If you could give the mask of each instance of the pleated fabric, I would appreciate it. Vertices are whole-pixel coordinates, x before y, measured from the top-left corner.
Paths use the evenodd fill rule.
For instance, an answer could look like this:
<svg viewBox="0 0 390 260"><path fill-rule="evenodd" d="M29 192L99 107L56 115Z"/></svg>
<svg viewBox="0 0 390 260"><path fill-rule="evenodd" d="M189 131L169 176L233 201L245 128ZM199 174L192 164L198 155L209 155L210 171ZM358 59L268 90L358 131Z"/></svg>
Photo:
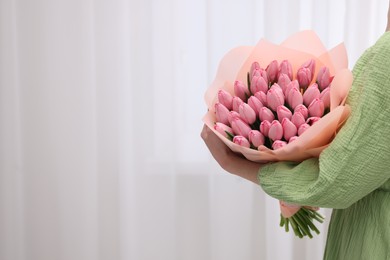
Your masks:
<svg viewBox="0 0 390 260"><path fill-rule="evenodd" d="M311 158L300 163L286 162L272 163L261 168L258 175L259 182L266 193L275 198L291 203L302 205L316 206L334 209L330 223L324 259L334 260L341 259L345 260L368 259L390 259L390 105L390 32L385 32L378 41L361 56L353 69L354 79L352 88L347 101L353 110L347 121L328 148L323 151L319 158Z"/></svg>

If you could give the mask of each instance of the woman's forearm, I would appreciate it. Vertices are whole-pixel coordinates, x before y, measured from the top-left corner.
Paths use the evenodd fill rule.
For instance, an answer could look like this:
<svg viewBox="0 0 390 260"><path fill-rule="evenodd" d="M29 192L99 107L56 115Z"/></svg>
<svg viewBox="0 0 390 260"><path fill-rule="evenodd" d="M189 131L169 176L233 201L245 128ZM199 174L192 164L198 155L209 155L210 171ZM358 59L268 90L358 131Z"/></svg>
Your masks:
<svg viewBox="0 0 390 260"><path fill-rule="evenodd" d="M223 169L228 172L246 179L257 184L258 184L257 177L258 172L261 164L250 161L237 154L233 152L205 125L202 131L201 136L211 153L214 158Z"/></svg>

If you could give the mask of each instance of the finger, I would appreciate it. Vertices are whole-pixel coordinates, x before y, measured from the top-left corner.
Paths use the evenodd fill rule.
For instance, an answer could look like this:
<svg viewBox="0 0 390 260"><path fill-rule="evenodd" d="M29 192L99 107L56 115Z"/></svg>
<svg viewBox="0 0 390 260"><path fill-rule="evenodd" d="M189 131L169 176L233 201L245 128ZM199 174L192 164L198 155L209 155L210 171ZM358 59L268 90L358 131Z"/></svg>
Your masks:
<svg viewBox="0 0 390 260"><path fill-rule="evenodd" d="M202 139L206 139L210 134L211 132L212 134L212 130L205 124L204 123L203 128L201 132L201 137Z"/></svg>

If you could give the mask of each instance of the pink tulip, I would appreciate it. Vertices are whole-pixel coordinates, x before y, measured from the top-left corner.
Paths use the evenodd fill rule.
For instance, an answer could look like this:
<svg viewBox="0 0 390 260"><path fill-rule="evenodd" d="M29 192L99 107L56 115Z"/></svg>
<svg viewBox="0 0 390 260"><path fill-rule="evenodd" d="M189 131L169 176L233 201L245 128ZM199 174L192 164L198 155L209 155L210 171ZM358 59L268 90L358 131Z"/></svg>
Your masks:
<svg viewBox="0 0 390 260"><path fill-rule="evenodd" d="M270 91L271 89L275 91L279 91L281 95L282 94L283 96L283 91L281 87L276 83L275 83L271 86Z"/></svg>
<svg viewBox="0 0 390 260"><path fill-rule="evenodd" d="M244 147L250 148L250 144L248 140L243 136L234 136L233 141L234 143Z"/></svg>
<svg viewBox="0 0 390 260"><path fill-rule="evenodd" d="M290 143L296 140L297 138L298 140L298 136L294 136L289 139L289 143Z"/></svg>
<svg viewBox="0 0 390 260"><path fill-rule="evenodd" d="M309 115L312 117L322 117L324 113L324 103L321 99L317 98L316 97L311 103L308 108L309 112Z"/></svg>
<svg viewBox="0 0 390 260"><path fill-rule="evenodd" d="M298 89L294 88L292 88L289 92L287 98L287 102L290 106L293 110L294 109L299 105L303 103L303 97L301 93Z"/></svg>
<svg viewBox="0 0 390 260"><path fill-rule="evenodd" d="M310 81L312 80L314 75L315 69L315 60L311 59L307 61L301 66L301 67L309 69L311 72Z"/></svg>
<svg viewBox="0 0 390 260"><path fill-rule="evenodd" d="M256 130L251 130L248 135L249 140L256 148L261 145L265 145L264 144L265 139L263 135L260 131Z"/></svg>
<svg viewBox="0 0 390 260"><path fill-rule="evenodd" d="M299 68L297 74L297 79L299 83L300 87L305 88L310 85L311 79L311 71L307 68Z"/></svg>
<svg viewBox="0 0 390 260"><path fill-rule="evenodd" d="M267 93L267 103L268 107L272 109L274 111L276 111L277 107L281 105L284 105L284 96L282 92L277 90L278 89L270 89Z"/></svg>
<svg viewBox="0 0 390 260"><path fill-rule="evenodd" d="M279 69L278 62L275 60L274 60L267 66L266 70L268 77L270 83L275 82L278 78L278 73Z"/></svg>
<svg viewBox="0 0 390 260"><path fill-rule="evenodd" d="M268 120L266 121L272 122L275 118L273 113L270 109L266 107L262 107L259 112L259 115L260 121Z"/></svg>
<svg viewBox="0 0 390 260"><path fill-rule="evenodd" d="M291 63L287 60L283 60L280 65L279 70L279 75L282 74L284 74L288 76L291 81L293 78L293 73Z"/></svg>
<svg viewBox="0 0 390 260"><path fill-rule="evenodd" d="M216 120L221 123L226 124L230 123L229 122L228 117L229 111L224 105L220 103L216 103L215 106Z"/></svg>
<svg viewBox="0 0 390 260"><path fill-rule="evenodd" d="M260 131L264 136L268 137L269 131L269 129L271 125L270 121L265 120L261 122L260 127Z"/></svg>
<svg viewBox="0 0 390 260"><path fill-rule="evenodd" d="M270 126L268 135L270 139L274 141L279 140L283 137L283 128L280 122L276 120L274 120L273 122L272 120L271 126Z"/></svg>
<svg viewBox="0 0 390 260"><path fill-rule="evenodd" d="M235 95L241 99L246 101L247 97L248 95L249 97L249 92L247 88L244 84L243 82L236 80L234 86L234 91Z"/></svg>
<svg viewBox="0 0 390 260"><path fill-rule="evenodd" d="M238 118L241 119L240 114L238 112L234 111L230 111L228 115L228 119L230 126L232 122L232 121L234 118Z"/></svg>
<svg viewBox="0 0 390 260"><path fill-rule="evenodd" d="M282 88L283 92L284 94L288 85L291 81L288 75L286 74L280 74L278 81L278 85Z"/></svg>
<svg viewBox="0 0 390 260"><path fill-rule="evenodd" d="M286 97L288 96L290 91L294 88L298 90L299 90L299 84L297 80L294 80L290 82L287 86L284 93Z"/></svg>
<svg viewBox="0 0 390 260"><path fill-rule="evenodd" d="M311 126L321 119L320 117L311 117L307 119L306 122L308 124Z"/></svg>
<svg viewBox="0 0 390 260"><path fill-rule="evenodd" d="M292 112L286 107L282 105L278 107L277 108L277 116L279 121L281 121L285 118L291 119L292 115Z"/></svg>
<svg viewBox="0 0 390 260"><path fill-rule="evenodd" d="M298 136L302 135L309 127L310 129L310 125L309 125L305 123L306 124L302 124L298 129Z"/></svg>
<svg viewBox="0 0 390 260"><path fill-rule="evenodd" d="M255 62L252 63L250 70L250 74L251 78L252 78L255 72L259 70L260 70L261 67L260 67L259 63L255 61Z"/></svg>
<svg viewBox="0 0 390 260"><path fill-rule="evenodd" d="M232 120L231 127L234 133L234 134L243 136L247 138L250 131L252 130L250 126L242 120L238 118L233 118Z"/></svg>
<svg viewBox="0 0 390 260"><path fill-rule="evenodd" d="M297 135L297 128L288 118L284 118L282 122L283 131L283 135L285 140L289 140L292 137Z"/></svg>
<svg viewBox="0 0 390 260"><path fill-rule="evenodd" d="M257 114L258 114L260 110L263 106L263 105L260 100L256 97L255 96L251 96L251 98L250 96L248 100L248 104L256 113Z"/></svg>
<svg viewBox="0 0 390 260"><path fill-rule="evenodd" d="M321 93L319 97L323 102L324 103L324 107L326 108L330 108L330 87L328 87L324 89Z"/></svg>
<svg viewBox="0 0 390 260"><path fill-rule="evenodd" d="M272 145L272 149L275 150L279 149L287 145L288 144L284 141L276 140Z"/></svg>
<svg viewBox="0 0 390 260"><path fill-rule="evenodd" d="M260 92L255 93L254 96L259 99L264 106L267 106L267 95L263 92L260 91Z"/></svg>
<svg viewBox="0 0 390 260"><path fill-rule="evenodd" d="M317 82L320 88L320 90L323 90L328 87L332 79L330 76L329 68L327 67L322 67L319 71L317 75Z"/></svg>
<svg viewBox="0 0 390 260"><path fill-rule="evenodd" d="M232 109L232 105L233 97L230 93L222 89L218 91L218 99L219 103L223 104L226 108L230 110Z"/></svg>
<svg viewBox="0 0 390 260"><path fill-rule="evenodd" d="M233 98L232 105L233 111L239 112L239 106L244 103L242 99L237 96L234 96Z"/></svg>
<svg viewBox="0 0 390 260"><path fill-rule="evenodd" d="M251 72L250 76L250 80L252 80L252 78L256 76L260 76L260 69L255 69Z"/></svg>
<svg viewBox="0 0 390 260"><path fill-rule="evenodd" d="M308 117L308 113L309 114L308 110L303 104L299 104L301 105L296 106L294 110L294 113L298 112L302 114L305 119L309 118Z"/></svg>
<svg viewBox="0 0 390 260"><path fill-rule="evenodd" d="M267 84L267 86L269 82L268 78L268 75L266 71L267 70L261 69L259 70L261 77L263 77Z"/></svg>
<svg viewBox="0 0 390 260"><path fill-rule="evenodd" d="M301 127L299 126L305 123L305 119L303 115L299 112L294 112L293 117L292 115L291 121L297 128Z"/></svg>
<svg viewBox="0 0 390 260"><path fill-rule="evenodd" d="M225 132L228 132L232 134L233 134L233 130L228 126L219 122L217 122L216 124L215 122L214 129L221 134L226 137L228 137L227 133Z"/></svg>
<svg viewBox="0 0 390 260"><path fill-rule="evenodd" d="M248 104L244 103L239 106L239 112L240 116L244 122L248 123L249 124L253 124L256 120L256 113Z"/></svg>
<svg viewBox="0 0 390 260"><path fill-rule="evenodd" d="M253 94L259 91L261 91L265 93L268 91L268 85L267 83L262 76L258 75L260 76L255 75L252 79L251 82L250 89Z"/></svg>
<svg viewBox="0 0 390 260"><path fill-rule="evenodd" d="M303 95L303 103L305 106L309 106L312 101L316 98L319 98L320 94L320 92L316 83L313 84L307 88Z"/></svg>

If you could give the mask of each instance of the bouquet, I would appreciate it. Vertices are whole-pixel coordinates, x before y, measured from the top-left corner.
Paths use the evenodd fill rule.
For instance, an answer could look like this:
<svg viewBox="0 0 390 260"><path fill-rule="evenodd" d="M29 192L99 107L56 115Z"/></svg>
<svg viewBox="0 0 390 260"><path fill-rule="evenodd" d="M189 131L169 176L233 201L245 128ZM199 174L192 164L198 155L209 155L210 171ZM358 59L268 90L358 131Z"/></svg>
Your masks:
<svg viewBox="0 0 390 260"><path fill-rule="evenodd" d="M275 45L263 39L254 47L238 47L227 53L221 62L215 79L207 91L205 97L208 108L208 112L202 120L234 151L242 154L249 160L258 162L277 161L300 161L312 157L318 157L322 150L327 147L350 113L350 109L345 103L352 81L352 74L347 68L347 58L344 46L340 44L330 51L326 50L313 31L303 31L292 36L280 45ZM281 214L281 224L288 232L290 226L298 237L308 236L312 238L311 232L320 233L313 223L313 219L322 222L324 218L316 212L319 208L309 207L303 207L280 202Z"/></svg>

